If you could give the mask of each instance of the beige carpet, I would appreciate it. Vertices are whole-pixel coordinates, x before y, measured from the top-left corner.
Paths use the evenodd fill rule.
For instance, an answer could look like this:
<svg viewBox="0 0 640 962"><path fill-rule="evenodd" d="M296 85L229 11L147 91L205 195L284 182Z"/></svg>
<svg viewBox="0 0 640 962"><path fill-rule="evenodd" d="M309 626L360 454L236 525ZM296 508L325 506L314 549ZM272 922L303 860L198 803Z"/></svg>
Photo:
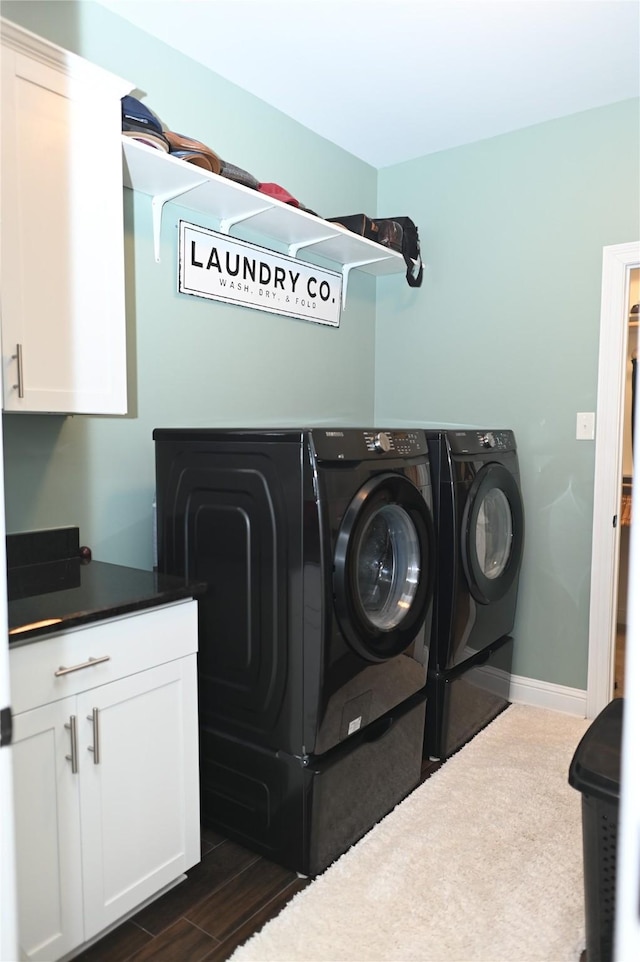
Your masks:
<svg viewBox="0 0 640 962"><path fill-rule="evenodd" d="M582 852L581 794L567 784L570 760L589 723L575 716L513 704L326 871L292 899L283 912L232 954L230 962L575 962L585 945Z"/></svg>

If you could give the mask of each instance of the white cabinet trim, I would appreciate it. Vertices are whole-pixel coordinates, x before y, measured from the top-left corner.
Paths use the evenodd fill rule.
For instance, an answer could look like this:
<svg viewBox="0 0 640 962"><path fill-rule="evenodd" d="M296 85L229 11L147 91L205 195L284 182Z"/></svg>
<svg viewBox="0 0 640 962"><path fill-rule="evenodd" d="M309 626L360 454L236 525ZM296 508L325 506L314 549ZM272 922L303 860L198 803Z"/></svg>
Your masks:
<svg viewBox="0 0 640 962"><path fill-rule="evenodd" d="M98 84L102 90L110 90L112 96L122 97L128 94L134 89L134 85L75 54L44 39L0 17L0 37L3 45L40 62L49 67L56 68L68 75L85 83Z"/></svg>

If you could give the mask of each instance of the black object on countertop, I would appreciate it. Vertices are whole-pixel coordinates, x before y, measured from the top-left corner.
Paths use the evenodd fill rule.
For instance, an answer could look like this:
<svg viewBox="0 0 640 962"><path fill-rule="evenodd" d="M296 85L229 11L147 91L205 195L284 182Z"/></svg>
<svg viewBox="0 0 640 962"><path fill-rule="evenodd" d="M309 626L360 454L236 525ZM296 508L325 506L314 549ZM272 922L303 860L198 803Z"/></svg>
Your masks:
<svg viewBox="0 0 640 962"><path fill-rule="evenodd" d="M75 526L33 530L6 535L7 568L11 569L24 567L36 564L41 564L57 562L71 558L77 558L80 552L79 537L79 528Z"/></svg>
<svg viewBox="0 0 640 962"><path fill-rule="evenodd" d="M624 699L618 698L610 702L599 714L584 734L572 759L569 771L569 785L582 792L582 812L586 945L588 962L609 962L613 957L615 910L618 816L620 789L621 752Z"/></svg>
<svg viewBox="0 0 640 962"><path fill-rule="evenodd" d="M80 557L79 529L76 525L57 528L40 529L10 534L6 536L8 591L8 601L80 586L79 568L77 563Z"/></svg>
<svg viewBox="0 0 640 962"><path fill-rule="evenodd" d="M98 561L88 561L81 557L77 527L7 535L9 643L11 647L35 641L54 630L62 630L156 606L197 596L207 587L201 583L191 583L180 577ZM62 550L64 554L55 559L56 550Z"/></svg>

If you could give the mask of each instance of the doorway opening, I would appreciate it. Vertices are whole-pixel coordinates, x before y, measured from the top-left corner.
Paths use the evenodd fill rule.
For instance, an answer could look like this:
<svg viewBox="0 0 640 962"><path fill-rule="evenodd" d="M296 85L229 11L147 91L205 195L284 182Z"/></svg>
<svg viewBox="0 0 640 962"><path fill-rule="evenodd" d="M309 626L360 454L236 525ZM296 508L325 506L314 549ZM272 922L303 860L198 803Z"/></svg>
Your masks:
<svg viewBox="0 0 640 962"><path fill-rule="evenodd" d="M631 528L633 517L633 454L634 402L637 391L636 382L636 370L638 362L638 326L640 318L640 268L631 268L629 278L628 329L625 372L623 422L622 427L622 485L619 523L620 531L620 540L618 562L618 582L616 628L614 656L614 697L624 697L624 689L628 593L629 555Z"/></svg>
<svg viewBox="0 0 640 962"><path fill-rule="evenodd" d="M613 697L618 612L621 516L623 501L625 409L629 338L629 314L632 303L632 273L640 268L640 242L604 247L603 261L595 459L594 496L589 634L589 654L586 715L594 719Z"/></svg>

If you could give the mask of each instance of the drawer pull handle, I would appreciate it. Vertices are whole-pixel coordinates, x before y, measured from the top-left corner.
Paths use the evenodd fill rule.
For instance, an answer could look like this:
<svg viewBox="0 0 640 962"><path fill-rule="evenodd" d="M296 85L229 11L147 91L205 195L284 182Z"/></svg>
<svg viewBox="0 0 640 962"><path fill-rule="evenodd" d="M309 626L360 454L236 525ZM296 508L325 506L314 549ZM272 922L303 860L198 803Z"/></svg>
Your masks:
<svg viewBox="0 0 640 962"><path fill-rule="evenodd" d="M99 708L92 708L92 714L87 716L87 719L92 722L93 726L94 743L93 746L88 746L87 750L93 753L93 761L95 765L100 764L100 741L99 718Z"/></svg>
<svg viewBox="0 0 640 962"><path fill-rule="evenodd" d="M90 657L86 662L69 667L62 666L54 672L54 676L58 677L102 663L109 661L111 656L106 655L98 658Z"/></svg>
<svg viewBox="0 0 640 962"><path fill-rule="evenodd" d="M71 762L71 770L74 775L78 772L78 752L77 733L76 716L71 714L68 725L66 722L64 728L70 731L71 753L70 755L66 755L65 758Z"/></svg>

